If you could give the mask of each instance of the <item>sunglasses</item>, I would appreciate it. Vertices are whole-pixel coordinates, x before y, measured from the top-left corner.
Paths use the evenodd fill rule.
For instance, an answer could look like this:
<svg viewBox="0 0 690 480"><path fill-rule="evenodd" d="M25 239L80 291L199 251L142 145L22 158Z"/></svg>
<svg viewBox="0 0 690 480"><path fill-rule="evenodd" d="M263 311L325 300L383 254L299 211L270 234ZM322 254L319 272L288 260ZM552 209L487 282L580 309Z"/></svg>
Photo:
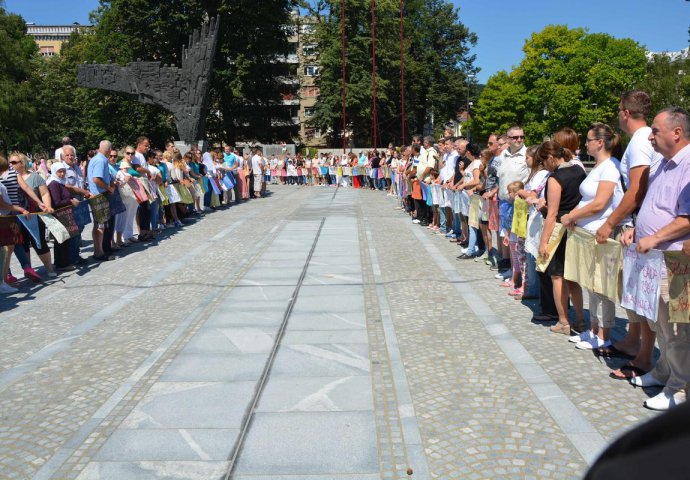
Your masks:
<svg viewBox="0 0 690 480"><path fill-rule="evenodd" d="M111 158L117 158L118 155L116 154L108 156Z"/></svg>
<svg viewBox="0 0 690 480"><path fill-rule="evenodd" d="M488 142L488 146L490 146L494 145L494 142Z"/></svg>
<svg viewBox="0 0 690 480"><path fill-rule="evenodd" d="M517 136L510 136L509 138L513 140L523 139L524 141L525 137L524 135L519 135Z"/></svg>
<svg viewBox="0 0 690 480"><path fill-rule="evenodd" d="M22 163L20 162L22 161L9 161L9 163L13 165L18 164Z"/></svg>
<svg viewBox="0 0 690 480"><path fill-rule="evenodd" d="M125 152L125 155L132 155L135 153L133 152Z"/></svg>

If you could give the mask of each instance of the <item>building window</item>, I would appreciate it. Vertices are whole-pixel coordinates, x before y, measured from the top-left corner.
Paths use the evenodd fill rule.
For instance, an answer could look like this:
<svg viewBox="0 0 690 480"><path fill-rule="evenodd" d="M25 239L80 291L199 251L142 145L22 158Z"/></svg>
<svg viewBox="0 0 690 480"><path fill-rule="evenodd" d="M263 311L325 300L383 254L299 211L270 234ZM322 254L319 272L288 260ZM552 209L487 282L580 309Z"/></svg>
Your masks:
<svg viewBox="0 0 690 480"><path fill-rule="evenodd" d="M300 25L300 32L303 34L314 34L316 31L315 25L311 24L302 24L304 25Z"/></svg>
<svg viewBox="0 0 690 480"><path fill-rule="evenodd" d="M308 118L314 116L315 110L315 108L311 107L305 107L304 112L304 113L305 118Z"/></svg>
<svg viewBox="0 0 690 480"><path fill-rule="evenodd" d="M308 87L303 87L302 92L302 97L305 98L314 98L319 96L320 94L320 87L310 86Z"/></svg>
<svg viewBox="0 0 690 480"><path fill-rule="evenodd" d="M314 138L318 138L317 139L321 137L321 130L318 128L314 130Z"/></svg>
<svg viewBox="0 0 690 480"><path fill-rule="evenodd" d="M317 51L318 45L316 44L308 44L303 46L303 55L306 56L315 56L317 55Z"/></svg>
<svg viewBox="0 0 690 480"><path fill-rule="evenodd" d="M305 67L304 72L305 76L318 76L319 74L319 68L320 67L311 65Z"/></svg>
<svg viewBox="0 0 690 480"><path fill-rule="evenodd" d="M54 56L55 54L55 50L53 46L44 46L40 47L40 54L43 56Z"/></svg>

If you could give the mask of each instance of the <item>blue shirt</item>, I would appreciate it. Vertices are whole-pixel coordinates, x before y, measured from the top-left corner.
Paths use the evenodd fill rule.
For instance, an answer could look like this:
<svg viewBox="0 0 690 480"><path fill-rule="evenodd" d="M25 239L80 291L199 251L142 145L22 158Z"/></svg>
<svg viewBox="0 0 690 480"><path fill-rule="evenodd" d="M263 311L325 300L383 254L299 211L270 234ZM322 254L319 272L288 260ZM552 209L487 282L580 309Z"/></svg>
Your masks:
<svg viewBox="0 0 690 480"><path fill-rule="evenodd" d="M95 195L103 193L107 190L100 187L94 182L94 178L100 178L106 185L110 185L111 181L111 177L108 160L102 153L98 152L89 162L87 169L87 175L90 192Z"/></svg>
<svg viewBox="0 0 690 480"><path fill-rule="evenodd" d="M233 168L236 162L237 162L237 157L233 154L235 153L225 154L224 152L224 161L229 168Z"/></svg>

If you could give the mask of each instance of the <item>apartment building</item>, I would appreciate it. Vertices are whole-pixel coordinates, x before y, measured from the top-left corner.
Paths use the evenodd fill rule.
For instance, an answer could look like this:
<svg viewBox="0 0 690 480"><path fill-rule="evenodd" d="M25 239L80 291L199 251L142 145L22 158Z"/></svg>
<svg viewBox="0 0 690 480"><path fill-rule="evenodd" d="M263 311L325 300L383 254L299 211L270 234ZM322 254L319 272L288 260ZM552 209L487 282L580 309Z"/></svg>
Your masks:
<svg viewBox="0 0 690 480"><path fill-rule="evenodd" d="M89 28L89 26L83 26L76 22L70 25L37 25L33 23L27 23L27 35L31 36L39 47L40 54L45 57L49 57L59 55L63 44L68 41L71 34L75 31L84 28Z"/></svg>

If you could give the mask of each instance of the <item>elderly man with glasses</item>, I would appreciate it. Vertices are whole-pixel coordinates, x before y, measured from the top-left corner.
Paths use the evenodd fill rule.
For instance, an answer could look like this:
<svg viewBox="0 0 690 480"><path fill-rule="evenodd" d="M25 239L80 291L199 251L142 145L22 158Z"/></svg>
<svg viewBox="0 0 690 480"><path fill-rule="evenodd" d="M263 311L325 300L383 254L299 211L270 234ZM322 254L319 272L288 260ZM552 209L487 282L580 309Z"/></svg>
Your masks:
<svg viewBox="0 0 690 480"><path fill-rule="evenodd" d="M499 234L502 238L509 229L507 223L509 206L510 208L507 186L513 182L519 181L524 183L529 176L530 170L526 162L526 151L524 130L519 126L513 126L507 130L508 147L499 155L500 161L497 171L499 183L498 188L499 212ZM509 247L500 242L502 260L499 267L509 269L510 265L510 254Z"/></svg>

